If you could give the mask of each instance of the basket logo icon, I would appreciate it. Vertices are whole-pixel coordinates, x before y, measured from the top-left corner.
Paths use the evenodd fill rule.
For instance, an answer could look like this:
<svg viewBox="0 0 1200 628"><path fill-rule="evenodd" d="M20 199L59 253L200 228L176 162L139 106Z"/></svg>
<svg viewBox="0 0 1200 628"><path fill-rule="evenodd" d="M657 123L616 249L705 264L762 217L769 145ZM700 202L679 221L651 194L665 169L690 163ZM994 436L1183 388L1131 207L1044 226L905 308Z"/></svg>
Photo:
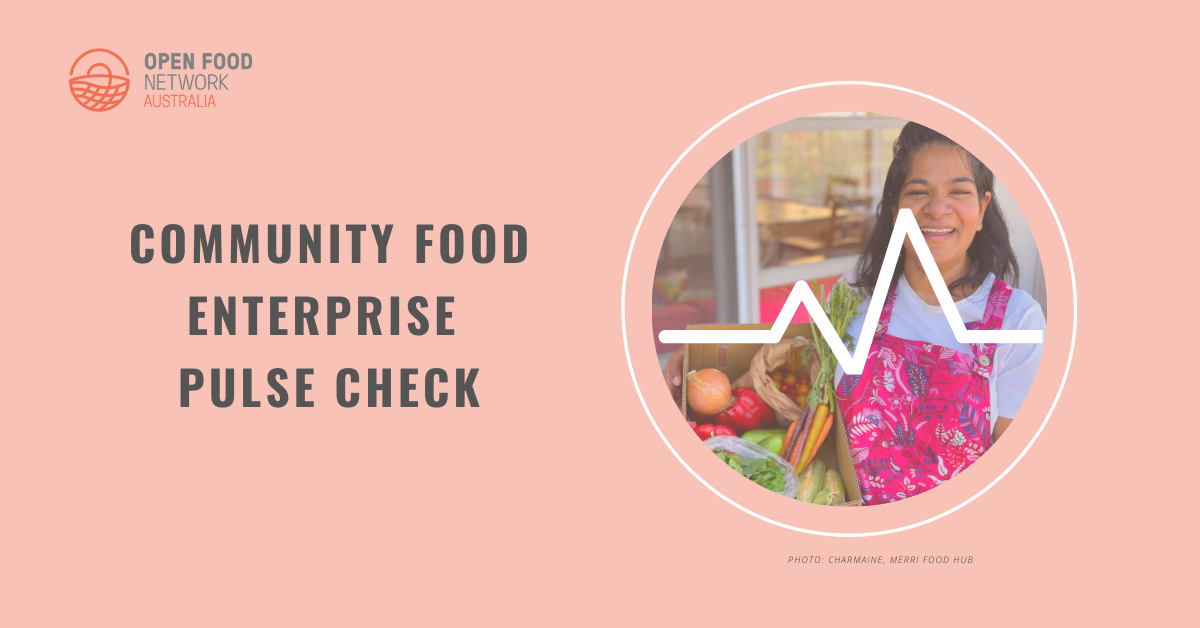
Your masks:
<svg viewBox="0 0 1200 628"><path fill-rule="evenodd" d="M113 51L97 47L80 55L71 66L69 84L72 95L79 104L87 110L101 112L111 110L124 101L127 96L130 82L128 77L129 71L123 59ZM97 53L91 61L96 61L87 68L86 74L75 76L76 68L85 57ZM110 66L105 61L115 66L114 58L124 70L125 76L114 75Z"/></svg>

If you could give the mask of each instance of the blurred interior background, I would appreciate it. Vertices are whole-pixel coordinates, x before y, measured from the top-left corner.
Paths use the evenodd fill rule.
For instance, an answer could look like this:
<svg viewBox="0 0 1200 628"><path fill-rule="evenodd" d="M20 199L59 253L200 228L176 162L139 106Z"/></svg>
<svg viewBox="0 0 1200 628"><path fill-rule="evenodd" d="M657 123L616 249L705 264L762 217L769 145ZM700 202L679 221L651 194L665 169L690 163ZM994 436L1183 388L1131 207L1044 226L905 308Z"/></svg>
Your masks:
<svg viewBox="0 0 1200 628"><path fill-rule="evenodd" d="M891 157L892 145L907 120L868 112L836 112L795 119L776 126L744 142L714 165L686 196L665 237L657 263L653 293L653 329L661 363L678 347L657 341L662 329L686 329L688 325L715 323L774 323L795 281L816 281L829 287L853 267L870 234ZM1031 294L1046 311L1046 294L1040 260L1032 234L1014 199L997 179L996 196L1010 227L1012 244L1020 264L1019 288ZM793 322L809 322L803 306L793 318Z"/></svg>

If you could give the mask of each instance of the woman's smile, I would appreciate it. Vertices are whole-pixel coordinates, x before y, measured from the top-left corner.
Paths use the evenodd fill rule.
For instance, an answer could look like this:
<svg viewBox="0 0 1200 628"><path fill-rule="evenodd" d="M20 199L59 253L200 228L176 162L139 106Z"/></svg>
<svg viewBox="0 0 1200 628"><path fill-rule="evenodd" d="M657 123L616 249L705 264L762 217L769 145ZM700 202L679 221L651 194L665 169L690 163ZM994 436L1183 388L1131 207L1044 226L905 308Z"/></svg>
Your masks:
<svg viewBox="0 0 1200 628"><path fill-rule="evenodd" d="M954 235L957 230L952 228L930 228L922 227L921 231L927 242L948 240Z"/></svg>

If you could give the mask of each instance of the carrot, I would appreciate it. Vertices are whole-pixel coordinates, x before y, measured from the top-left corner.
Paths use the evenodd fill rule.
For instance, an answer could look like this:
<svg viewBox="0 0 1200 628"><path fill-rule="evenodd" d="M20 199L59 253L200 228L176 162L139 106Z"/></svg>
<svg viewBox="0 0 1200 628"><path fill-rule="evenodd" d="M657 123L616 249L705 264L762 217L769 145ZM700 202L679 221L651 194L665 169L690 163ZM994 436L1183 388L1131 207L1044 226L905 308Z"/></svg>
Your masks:
<svg viewBox="0 0 1200 628"><path fill-rule="evenodd" d="M797 443L788 459L789 463L799 471L803 468L796 466L802 456L803 447L814 424L814 420L810 419L807 423L797 439Z"/></svg>
<svg viewBox="0 0 1200 628"><path fill-rule="evenodd" d="M829 410L829 406L823 403L817 407L815 414L812 420L813 426L809 433L804 446L803 451L799 459L800 466L798 468L803 469L814 453L816 441L821 432L826 426L828 422Z"/></svg>
<svg viewBox="0 0 1200 628"><path fill-rule="evenodd" d="M824 441L830 430L830 426L835 422L831 419L826 421L817 439L816 444L810 456L815 457L816 452Z"/></svg>
<svg viewBox="0 0 1200 628"><path fill-rule="evenodd" d="M786 433L784 439L784 448L780 456L786 460L790 452L791 444L793 436L795 433L797 426L800 423L802 416L793 421Z"/></svg>
<svg viewBox="0 0 1200 628"><path fill-rule="evenodd" d="M809 408L805 406L801 415L793 422L785 436L785 447L781 455L785 460L790 458L793 450L796 449L797 437L802 430L801 426L806 425L809 412Z"/></svg>

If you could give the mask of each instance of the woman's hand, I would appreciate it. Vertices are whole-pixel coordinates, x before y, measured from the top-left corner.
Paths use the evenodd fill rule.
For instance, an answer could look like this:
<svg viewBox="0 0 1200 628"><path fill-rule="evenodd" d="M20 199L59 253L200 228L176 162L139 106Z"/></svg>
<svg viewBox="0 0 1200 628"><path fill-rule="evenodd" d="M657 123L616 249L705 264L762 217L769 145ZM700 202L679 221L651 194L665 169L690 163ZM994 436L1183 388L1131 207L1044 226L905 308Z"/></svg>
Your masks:
<svg viewBox="0 0 1200 628"><path fill-rule="evenodd" d="M683 375L682 371L683 365L684 348L682 345L668 360L663 371L663 376L666 383L677 406L682 407L682 396L683 388L682 383Z"/></svg>

